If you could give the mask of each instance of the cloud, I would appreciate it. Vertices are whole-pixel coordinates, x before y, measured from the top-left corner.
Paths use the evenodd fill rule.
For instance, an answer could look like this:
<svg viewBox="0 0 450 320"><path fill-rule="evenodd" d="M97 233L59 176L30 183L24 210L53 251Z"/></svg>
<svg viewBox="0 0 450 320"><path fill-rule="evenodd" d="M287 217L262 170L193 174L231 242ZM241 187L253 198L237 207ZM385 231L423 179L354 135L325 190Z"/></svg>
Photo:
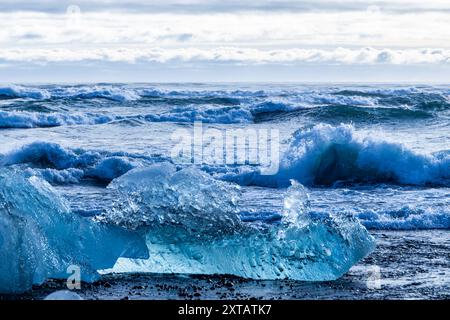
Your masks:
<svg viewBox="0 0 450 320"><path fill-rule="evenodd" d="M360 11L372 6L376 6L386 11L397 12L417 12L450 10L450 6L447 0L380 0L376 1L364 0L304 0L300 1L290 0L229 0L225 1L221 0L79 0L75 1L69 0L56 1L52 0L1 0L0 5L0 11L4 12L11 11L33 11L57 13L63 12L69 6L75 4L85 11L112 11L157 13L155 12L184 13L233 12L256 11L277 12L306 12L329 11Z"/></svg>
<svg viewBox="0 0 450 320"><path fill-rule="evenodd" d="M243 78L246 69L250 79L259 79L259 72L267 74L269 79L278 71L280 81L284 79L282 74L294 74L297 80L298 70L323 70L308 74L308 80L319 77L324 69L339 70L338 77L347 77L347 72L357 78L362 76L366 69L387 71L391 76L400 68L408 80L424 66L430 79L440 72L448 79L450 41L450 2L446 0L379 0L375 1L361 0L263 0L259 1L231 0L123 0L60 0L0 0L0 79L26 79L34 71L34 79L49 79L49 69L70 82L70 76L94 77L92 69L100 70L105 77L115 72L119 75L129 72L129 79L136 79L135 74L141 74L144 81L156 69L161 69L160 75L167 76L173 69L173 81L186 69L186 80L194 77L192 70L199 76L211 72L205 79L221 80L224 73L237 78L236 71Z"/></svg>
<svg viewBox="0 0 450 320"><path fill-rule="evenodd" d="M7 62L47 63L62 62L87 62L98 61L131 63L142 62L168 64L228 64L257 65L270 64L293 65L310 64L314 65L327 64L336 64L345 65L352 64L363 65L388 64L395 65L450 64L450 49L387 49L365 48L356 49L344 48L338 48L329 50L319 49L287 49L265 50L250 48L221 47L212 49L192 48L173 49L161 48L113 48L75 49L0 49L0 61Z"/></svg>
<svg viewBox="0 0 450 320"><path fill-rule="evenodd" d="M68 47L82 48L87 47L135 46L156 47L172 46L211 47L227 46L238 47L283 48L318 47L381 47L398 48L450 47L450 13L390 14L372 9L367 11L334 13L321 12L301 13L279 13L275 12L255 13L177 14L118 13L104 12L91 13L71 11L67 14L54 14L30 12L12 13L0 13L0 47L7 48L23 46L63 48ZM34 34L34 38L20 38L27 34Z"/></svg>

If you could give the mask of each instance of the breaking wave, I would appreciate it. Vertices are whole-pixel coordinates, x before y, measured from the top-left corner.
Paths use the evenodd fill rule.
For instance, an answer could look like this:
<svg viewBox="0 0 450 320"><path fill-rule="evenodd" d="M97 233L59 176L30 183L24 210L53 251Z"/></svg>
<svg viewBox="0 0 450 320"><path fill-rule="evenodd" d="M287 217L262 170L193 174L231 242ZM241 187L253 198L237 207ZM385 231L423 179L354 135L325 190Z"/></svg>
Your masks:
<svg viewBox="0 0 450 320"><path fill-rule="evenodd" d="M235 107L225 108L205 108L198 110L194 108L184 108L169 112L158 114L152 114L121 116L112 114L110 115L98 113L80 113L76 114L52 113L41 113L21 111L0 111L0 129L19 128L25 129L28 128L41 128L76 125L93 125L104 124L116 121L129 121L134 123L139 122L170 122L189 123L199 121L206 123L218 123L222 124L245 123L253 123L253 117L251 113L244 109Z"/></svg>
<svg viewBox="0 0 450 320"><path fill-rule="evenodd" d="M4 87L0 87L0 100L8 99L23 98L28 98L41 100L43 99L47 99L51 97L50 93L46 90L38 88L18 86L13 85L13 86Z"/></svg>
<svg viewBox="0 0 450 320"><path fill-rule="evenodd" d="M352 125L330 126L332 125L319 124L310 129L299 131L294 134L289 145L280 162L280 168L277 174L270 176L261 175L257 170L238 174L225 174L222 178L229 181L233 181L243 185L255 185L273 187L287 187L291 178L307 185L316 185L329 186L339 182L344 183L389 183L403 185L441 185L448 186L450 182L450 152L446 151L433 154L419 154L399 143L390 142L370 136L359 137Z"/></svg>
<svg viewBox="0 0 450 320"><path fill-rule="evenodd" d="M48 113L40 113L17 111L0 111L0 128L21 128L52 127L68 125L90 125L107 123L114 120L114 117L106 115L93 113L79 114Z"/></svg>
<svg viewBox="0 0 450 320"><path fill-rule="evenodd" d="M36 87L12 85L13 86L1 87L0 90L0 99L10 99L25 98L38 100L51 99L105 99L117 101L131 101L139 99L140 97L137 92L122 87L106 86L78 86L56 87Z"/></svg>
<svg viewBox="0 0 450 320"><path fill-rule="evenodd" d="M369 211L358 213L357 216L364 226L369 229L394 230L407 230L430 229L450 229L450 212L428 208L429 209L416 209L408 207L404 207L400 209L382 212Z"/></svg>
<svg viewBox="0 0 450 320"><path fill-rule="evenodd" d="M138 167L151 164L162 161L166 159L157 155L153 156L145 156L135 155L123 152L112 152L92 150L74 149L65 148L58 144L46 142L35 142L21 147L4 155L0 155L0 166L18 166L25 164L31 166L25 170L31 175L36 175L53 184L77 184L83 179L93 179L106 183L124 174L130 170Z"/></svg>
<svg viewBox="0 0 450 320"><path fill-rule="evenodd" d="M253 123L253 116L248 110L238 107L224 107L222 108L180 108L164 114L156 115L146 115L144 120L154 122L190 122L201 121L205 123L219 123L223 124L242 123Z"/></svg>

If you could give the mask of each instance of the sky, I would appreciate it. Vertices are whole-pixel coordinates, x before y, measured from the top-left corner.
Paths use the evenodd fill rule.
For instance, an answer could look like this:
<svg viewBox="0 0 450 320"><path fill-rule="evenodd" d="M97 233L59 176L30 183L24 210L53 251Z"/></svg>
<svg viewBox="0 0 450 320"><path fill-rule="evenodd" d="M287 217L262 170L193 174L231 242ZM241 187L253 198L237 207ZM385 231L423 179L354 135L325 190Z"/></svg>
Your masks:
<svg viewBox="0 0 450 320"><path fill-rule="evenodd" d="M389 82L450 83L450 0L392 0L388 1L344 0L308 0L304 1L272 0L247 1L189 0L127 0L59 1L39 0L0 0L0 83L109 82L254 82Z"/></svg>

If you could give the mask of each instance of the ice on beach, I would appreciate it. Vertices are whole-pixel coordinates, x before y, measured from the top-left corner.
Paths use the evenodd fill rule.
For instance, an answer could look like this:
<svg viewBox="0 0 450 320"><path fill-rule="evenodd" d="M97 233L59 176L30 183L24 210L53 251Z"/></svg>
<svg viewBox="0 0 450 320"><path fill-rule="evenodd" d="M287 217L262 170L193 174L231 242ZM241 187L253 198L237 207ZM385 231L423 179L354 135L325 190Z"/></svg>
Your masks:
<svg viewBox="0 0 450 320"><path fill-rule="evenodd" d="M365 228L351 215L319 215L311 213L308 206L307 189L295 181L287 191L281 222L272 224L243 222L238 217L236 204L239 194L235 185L216 180L206 174L194 169L185 169L177 172L171 164L162 164L145 169L136 169L113 181L110 187L119 191L119 202L133 210L126 213L120 208L107 213L105 219L118 224L145 231L150 258L146 260L138 259L119 259L114 268L103 272L136 272L202 274L230 274L247 278L260 279L290 279L310 281L336 280L374 249L374 240Z"/></svg>
<svg viewBox="0 0 450 320"><path fill-rule="evenodd" d="M133 233L114 226L108 226L82 218L71 212L65 202L53 189L48 183L41 179L13 169L0 168L0 292L6 293L27 291L34 284L40 284L48 278L68 278L67 268L72 265L79 266L81 273L81 280L90 281L97 279L98 275L97 270L113 266L118 257L147 258L148 254L145 244L140 237Z"/></svg>
<svg viewBox="0 0 450 320"><path fill-rule="evenodd" d="M175 225L189 234L194 234L198 236L202 234L234 232L240 226L240 221L237 208L240 189L237 185L217 180L206 173L194 168L187 168L177 171L174 165L167 162L144 168L138 168L130 171L126 174L112 181L108 187L117 190L120 196L114 209L106 214L103 218L109 223L127 227L133 229L144 227L157 228L168 225Z"/></svg>
<svg viewBox="0 0 450 320"><path fill-rule="evenodd" d="M62 290L51 293L43 299L46 300L83 300L83 298L81 296L74 292L66 290Z"/></svg>

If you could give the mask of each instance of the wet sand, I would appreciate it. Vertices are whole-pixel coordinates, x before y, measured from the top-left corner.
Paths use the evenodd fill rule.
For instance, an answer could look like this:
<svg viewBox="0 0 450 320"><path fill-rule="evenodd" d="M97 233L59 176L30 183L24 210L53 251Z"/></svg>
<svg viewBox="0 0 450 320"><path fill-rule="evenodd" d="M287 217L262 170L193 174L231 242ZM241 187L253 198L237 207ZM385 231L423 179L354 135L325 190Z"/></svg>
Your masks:
<svg viewBox="0 0 450 320"><path fill-rule="evenodd" d="M450 299L450 230L426 230L424 231L371 231L377 241L377 247L373 253L362 261L341 278L335 281L319 282L304 282L288 280L266 281L249 280L231 276L223 276L148 274L114 274L103 276L101 280L95 283L83 283L81 290L75 291L84 299L193 299L262 299L266 300L291 299ZM31 291L18 295L0 295L0 299L42 299L54 291L67 289L64 281L50 280L40 286L35 286Z"/></svg>

